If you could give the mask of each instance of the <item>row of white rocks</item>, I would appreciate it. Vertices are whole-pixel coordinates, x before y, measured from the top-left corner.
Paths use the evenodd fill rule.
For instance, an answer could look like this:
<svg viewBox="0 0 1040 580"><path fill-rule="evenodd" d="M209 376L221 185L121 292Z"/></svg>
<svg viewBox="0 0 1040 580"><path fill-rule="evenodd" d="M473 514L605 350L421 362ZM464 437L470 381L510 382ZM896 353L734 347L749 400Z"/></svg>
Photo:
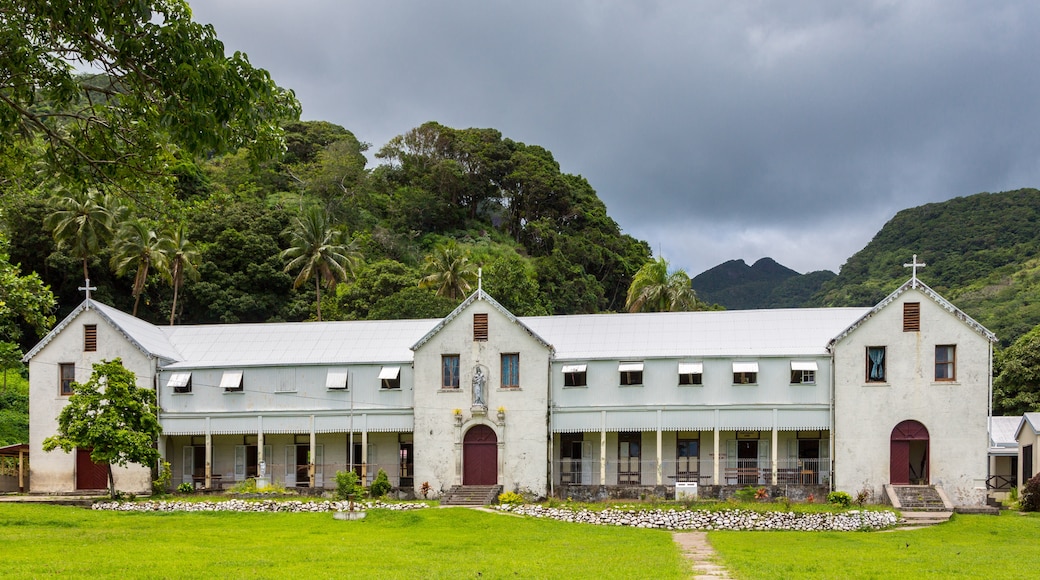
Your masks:
<svg viewBox="0 0 1040 580"><path fill-rule="evenodd" d="M155 500L139 502L119 501L97 502L92 505L92 509L99 510L155 512L287 512L291 513L348 511L351 505L346 501L306 501L290 500L286 501L229 499L225 501L209 502L197 502L170 500ZM356 511L375 509L384 509L401 511L427 508L427 503L389 503L380 501L362 502L355 501L352 508Z"/></svg>
<svg viewBox="0 0 1040 580"><path fill-rule="evenodd" d="M498 505L497 509L511 513L569 522L647 528L659 528L671 530L729 530L746 531L750 530L831 531L851 531L884 529L895 525L899 519L893 511L854 510L838 513L759 512L739 509L713 511L699 510L625 510L611 509L595 511L585 509L553 508L536 505Z"/></svg>

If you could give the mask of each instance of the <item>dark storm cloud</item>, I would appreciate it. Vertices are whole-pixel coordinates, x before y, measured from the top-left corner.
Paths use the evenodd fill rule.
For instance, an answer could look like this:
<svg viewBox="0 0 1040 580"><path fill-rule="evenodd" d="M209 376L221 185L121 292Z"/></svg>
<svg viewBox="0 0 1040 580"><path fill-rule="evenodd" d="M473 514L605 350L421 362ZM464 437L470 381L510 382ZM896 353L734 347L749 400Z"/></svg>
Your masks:
<svg viewBox="0 0 1040 580"><path fill-rule="evenodd" d="M836 269L900 209L982 191L997 191L1040 184L1040 107L1032 32L1040 23L1040 11L1033 3L889 2L629 2L294 2L210 0L193 5L197 20L212 23L229 50L241 50L301 98L305 117L341 124L378 148L390 138L431 119L455 127L494 127L510 138L550 149L566 172L585 175L625 231L648 241L655 251L694 274L728 259L771 257L797 270Z"/></svg>

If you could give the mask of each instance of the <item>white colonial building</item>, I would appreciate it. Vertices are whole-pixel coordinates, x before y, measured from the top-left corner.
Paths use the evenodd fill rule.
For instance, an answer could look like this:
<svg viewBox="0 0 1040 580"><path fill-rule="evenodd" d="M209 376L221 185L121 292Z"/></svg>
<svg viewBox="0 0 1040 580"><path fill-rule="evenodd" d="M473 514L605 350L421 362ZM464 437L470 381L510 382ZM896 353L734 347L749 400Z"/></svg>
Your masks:
<svg viewBox="0 0 1040 580"><path fill-rule="evenodd" d="M353 469L369 480L382 468L396 487L418 493L427 483L433 498L455 486L489 484L535 495L592 496L666 490L674 485L783 487L882 494L884 484L941 484L956 504L981 504L985 499L992 334L913 277L876 307L530 317L515 317L480 289L444 319L428 320L173 326L155 326L88 298L26 356L31 371L31 492L56 492L104 486L90 479L90 458L40 449L68 395L70 381L87 381L93 362L118 357L137 374L140 386L157 390L164 433L157 445L173 467L174 480L213 488L255 477L286 486L333 487L336 470ZM117 471L116 487L130 491L149 490L149 467Z"/></svg>

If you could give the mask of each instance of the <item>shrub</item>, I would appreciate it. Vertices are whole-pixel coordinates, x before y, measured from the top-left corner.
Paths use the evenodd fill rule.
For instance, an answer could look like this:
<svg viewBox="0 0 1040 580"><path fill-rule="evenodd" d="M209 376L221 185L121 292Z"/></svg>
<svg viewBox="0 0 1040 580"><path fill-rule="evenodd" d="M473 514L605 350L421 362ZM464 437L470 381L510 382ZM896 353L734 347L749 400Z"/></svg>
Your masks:
<svg viewBox="0 0 1040 580"><path fill-rule="evenodd" d="M171 464L166 461L162 461L159 468L157 479L153 481L152 488L152 496L163 496L169 493L172 477Z"/></svg>
<svg viewBox="0 0 1040 580"><path fill-rule="evenodd" d="M858 492L854 501L859 506L863 506L870 501L873 494L870 489L864 488Z"/></svg>
<svg viewBox="0 0 1040 580"><path fill-rule="evenodd" d="M431 490L431 486L428 481L424 481L420 487L420 492L423 498L426 499Z"/></svg>
<svg viewBox="0 0 1040 580"><path fill-rule="evenodd" d="M757 493L757 489L752 486L748 486L734 492L734 496L737 500L742 501L749 502L755 500Z"/></svg>
<svg viewBox="0 0 1040 580"><path fill-rule="evenodd" d="M358 475L352 471L337 471L336 476L336 483L337 483L335 495L337 499L343 500L360 497L363 492L363 488L360 483Z"/></svg>
<svg viewBox="0 0 1040 580"><path fill-rule="evenodd" d="M847 492L839 491L829 492L827 500L830 504L842 507L849 507L852 502L852 497Z"/></svg>
<svg viewBox="0 0 1040 580"><path fill-rule="evenodd" d="M1040 474L1037 474L1027 481L1021 494L1020 505L1020 510L1028 512L1033 512L1040 511Z"/></svg>
<svg viewBox="0 0 1040 580"><path fill-rule="evenodd" d="M196 490L191 482L184 482L180 484L176 487L177 492L185 494L192 493Z"/></svg>
<svg viewBox="0 0 1040 580"><path fill-rule="evenodd" d="M498 496L498 500L500 504L514 505L518 505L524 503L524 498L519 494L515 492L511 491L506 492L502 493Z"/></svg>
<svg viewBox="0 0 1040 580"><path fill-rule="evenodd" d="M1009 491L1008 496L1002 501L1002 505L1008 509L1017 510L1021 509L1019 501L1020 499L1018 489L1017 487L1011 487Z"/></svg>
<svg viewBox="0 0 1040 580"><path fill-rule="evenodd" d="M388 494L391 490L392 486L385 471L383 469L379 469L376 476L369 489L370 496L374 498L381 498Z"/></svg>

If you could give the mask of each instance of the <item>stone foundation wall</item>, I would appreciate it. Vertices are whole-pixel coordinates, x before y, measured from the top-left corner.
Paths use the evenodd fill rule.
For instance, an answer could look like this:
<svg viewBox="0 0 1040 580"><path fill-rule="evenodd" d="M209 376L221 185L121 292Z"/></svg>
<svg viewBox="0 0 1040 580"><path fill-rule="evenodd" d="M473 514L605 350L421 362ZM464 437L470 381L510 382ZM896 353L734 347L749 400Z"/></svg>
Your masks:
<svg viewBox="0 0 1040 580"><path fill-rule="evenodd" d="M585 502L593 502L622 499L641 500L670 500L675 498L674 486L611 486L565 485L556 488L556 495L562 499ZM763 486L751 486L757 489L765 489L768 499L786 497L792 501L805 502L812 496L815 502L825 502L830 489L826 486L780 485L767 485ZM736 493L748 486L716 485L698 486L698 499L724 500L734 497Z"/></svg>

